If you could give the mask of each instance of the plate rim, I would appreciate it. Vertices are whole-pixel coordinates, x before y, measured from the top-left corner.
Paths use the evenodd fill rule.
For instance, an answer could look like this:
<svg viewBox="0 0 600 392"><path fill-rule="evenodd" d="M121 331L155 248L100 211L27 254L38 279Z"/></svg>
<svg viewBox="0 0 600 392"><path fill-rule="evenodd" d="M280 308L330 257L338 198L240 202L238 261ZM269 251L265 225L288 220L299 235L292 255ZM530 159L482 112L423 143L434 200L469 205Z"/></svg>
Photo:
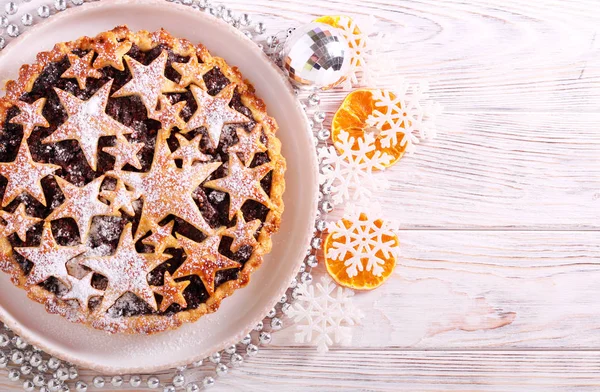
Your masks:
<svg viewBox="0 0 600 392"><path fill-rule="evenodd" d="M101 8L116 7L120 5L140 5L162 9L176 9L180 11L195 12L197 18L203 19L208 23L219 24L248 47L256 54L263 58L265 64L279 76L281 91L289 96L295 104L295 110L301 115L302 123L297 128L302 129L308 138L312 139L308 118L295 94L294 89L280 68L276 66L260 48L240 31L229 24L205 12L194 10L185 5L167 2L163 0L102 0L101 2L85 3L81 6L68 9L33 26L14 40L10 42L0 54L0 61L11 54L12 43L25 40L35 35L37 31L49 24L54 24L79 13L88 13ZM88 360L78 358L48 346L41 340L37 338L38 334L29 332L0 305L0 320L14 332L25 339L28 343L41 349L45 352L63 360L84 368L108 374L157 372L185 365L206 358L204 353L191 358L187 358L162 365L155 365L144 367L136 366L99 365ZM212 353L221 350L229 345L237 343L263 319L273 305L268 305L256 316L250 317L251 321L232 338L226 341L213 344L205 351ZM316 148L310 148L310 165L315 174L314 193L312 197L311 209L305 212L310 215L312 223L317 219L318 199L318 168L316 152ZM293 268L287 279L281 278L285 284L278 290L279 294L273 298L282 297L289 288L289 282L296 277L298 269L303 260L301 256L293 264L298 268ZM304 245L303 249L309 249L312 230L308 230L303 233L305 238L301 241ZM82 328L91 328L83 325Z"/></svg>

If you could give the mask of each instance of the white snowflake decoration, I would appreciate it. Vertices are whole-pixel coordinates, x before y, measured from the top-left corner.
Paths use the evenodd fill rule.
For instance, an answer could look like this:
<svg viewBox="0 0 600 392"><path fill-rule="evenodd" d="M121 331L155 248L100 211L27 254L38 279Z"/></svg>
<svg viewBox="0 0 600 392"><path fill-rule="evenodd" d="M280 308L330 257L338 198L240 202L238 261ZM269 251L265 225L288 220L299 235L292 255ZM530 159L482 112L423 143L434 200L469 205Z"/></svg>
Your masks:
<svg viewBox="0 0 600 392"><path fill-rule="evenodd" d="M376 150L374 136L366 133L364 138L351 137L347 131L341 131L335 146L323 147L319 149L318 155L323 167L320 177L320 183L330 189L331 200L334 205L340 204L349 199L360 200L370 197L373 191L385 189L388 185L387 180L381 176L377 175L374 171L384 169L394 158L390 155ZM359 150L352 150L356 142Z"/></svg>
<svg viewBox="0 0 600 392"><path fill-rule="evenodd" d="M401 80L394 89L387 90L383 89L373 90L373 97L376 107L387 109L383 111L375 109L366 121L368 125L375 128L379 131L380 142L383 147L389 147L399 144L406 147L406 153L411 155L415 150L415 145L421 141L433 139L436 135L436 118L442 109L438 103L429 101L427 93L428 85L424 81L414 85Z"/></svg>
<svg viewBox="0 0 600 392"><path fill-rule="evenodd" d="M302 284L297 287L298 297L286 313L291 318L295 321L297 332L294 339L299 343L316 343L318 352L326 352L332 344L350 345L352 336L352 331L350 327L360 322L363 314L355 305L352 300L354 291L339 286L327 275L323 275L319 281L311 285Z"/></svg>
<svg viewBox="0 0 600 392"><path fill-rule="evenodd" d="M376 78L381 58L380 50L382 46L384 36L383 33L372 33L372 28L375 24L375 19L372 15L368 22L361 23L361 28L352 18L345 16L341 16L338 24L343 36L349 43L351 56L350 61L350 66L347 78L343 81L341 85L345 90L349 90L354 86L364 86L372 84ZM361 31L357 35L355 31Z"/></svg>
<svg viewBox="0 0 600 392"><path fill-rule="evenodd" d="M387 259L398 256L399 247L396 241L392 239L385 241L383 237L395 237L399 226L396 222L385 219L379 206L368 208L353 205L349 205L346 209L343 219L351 224L347 227L343 220L329 223L328 229L333 240L326 256L334 260L345 260L346 272L350 278L363 271L369 272L374 276L380 277L384 271L383 266Z"/></svg>

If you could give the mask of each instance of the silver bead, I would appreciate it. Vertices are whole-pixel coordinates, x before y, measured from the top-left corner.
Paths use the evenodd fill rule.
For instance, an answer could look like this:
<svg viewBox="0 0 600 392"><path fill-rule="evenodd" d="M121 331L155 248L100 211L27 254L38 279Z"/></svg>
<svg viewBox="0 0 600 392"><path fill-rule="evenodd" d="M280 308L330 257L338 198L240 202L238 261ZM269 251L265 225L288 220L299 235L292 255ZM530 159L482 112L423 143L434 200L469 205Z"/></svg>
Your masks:
<svg viewBox="0 0 600 392"><path fill-rule="evenodd" d="M191 5L193 2L193 0L184 0L181 2L185 5Z"/></svg>
<svg viewBox="0 0 600 392"><path fill-rule="evenodd" d="M290 288L294 288L298 286L297 285L298 283L296 278L292 278L291 282L290 280L290 284L289 286Z"/></svg>
<svg viewBox="0 0 600 392"><path fill-rule="evenodd" d="M245 13L241 16L240 20L240 24L243 26L247 26L251 24L251 19L249 15L250 14Z"/></svg>
<svg viewBox="0 0 600 392"><path fill-rule="evenodd" d="M13 24L9 24L7 27L7 32L9 36L13 37L17 37L20 33L19 28L17 25Z"/></svg>
<svg viewBox="0 0 600 392"><path fill-rule="evenodd" d="M325 201L323 202L322 202L320 207L323 212L328 213L332 211L334 207L332 203L329 201Z"/></svg>
<svg viewBox="0 0 600 392"><path fill-rule="evenodd" d="M325 141L328 140L331 134L329 130L330 129L322 128L317 133L317 139L321 141Z"/></svg>
<svg viewBox="0 0 600 392"><path fill-rule="evenodd" d="M254 30L257 34L261 35L262 33L263 35L266 30L266 29L263 22L258 22L260 23L257 23Z"/></svg>
<svg viewBox="0 0 600 392"><path fill-rule="evenodd" d="M32 379L32 380L35 385L39 387L45 385L45 379L44 375L40 374L36 374Z"/></svg>
<svg viewBox="0 0 600 392"><path fill-rule="evenodd" d="M39 391L42 392L50 392L48 388L44 386L42 386Z"/></svg>
<svg viewBox="0 0 600 392"><path fill-rule="evenodd" d="M307 264L310 268L314 268L318 266L318 257L317 259L316 255L310 255L306 258L306 262Z"/></svg>
<svg viewBox="0 0 600 392"><path fill-rule="evenodd" d="M47 5L43 5L39 7L38 6L37 12L39 17L44 18L48 18L50 15L50 7L47 6Z"/></svg>
<svg viewBox="0 0 600 392"><path fill-rule="evenodd" d="M94 376L93 383L94 387L98 388L102 388L105 386L105 382L104 378L100 376L96 376L95 378Z"/></svg>
<svg viewBox="0 0 600 392"><path fill-rule="evenodd" d="M67 6L66 0L55 0L54 5L55 9L59 11L65 10Z"/></svg>
<svg viewBox="0 0 600 392"><path fill-rule="evenodd" d="M320 96L316 93L314 93L310 95L309 94L308 101L309 106L316 106L320 104Z"/></svg>
<svg viewBox="0 0 600 392"><path fill-rule="evenodd" d="M123 385L124 380L122 376L113 376L111 380L111 384L116 387L119 387Z"/></svg>
<svg viewBox="0 0 600 392"><path fill-rule="evenodd" d="M61 381L65 381L69 379L69 376L68 369L64 367L60 367L62 368L57 369L55 373L54 372L54 377L60 380Z"/></svg>
<svg viewBox="0 0 600 392"><path fill-rule="evenodd" d="M75 386L77 392L87 392L88 386L85 382L81 381L78 381Z"/></svg>
<svg viewBox="0 0 600 392"><path fill-rule="evenodd" d="M183 374L176 374L173 379L172 382L175 387L182 387L185 383L185 378Z"/></svg>
<svg viewBox="0 0 600 392"><path fill-rule="evenodd" d="M148 378L147 383L148 388L153 389L154 389L158 388L160 384L160 380L156 377L154 376L152 376Z"/></svg>
<svg viewBox="0 0 600 392"><path fill-rule="evenodd" d="M248 345L252 342L252 338L250 334L247 334L241 341L242 344L244 345Z"/></svg>
<svg viewBox="0 0 600 392"><path fill-rule="evenodd" d="M264 345L266 345L270 343L272 339L271 334L267 332L261 332L259 335L259 342Z"/></svg>
<svg viewBox="0 0 600 392"><path fill-rule="evenodd" d="M242 356L241 355L236 353L231 356L230 365L231 363L232 367L240 367L244 360Z"/></svg>
<svg viewBox="0 0 600 392"><path fill-rule="evenodd" d="M304 283L310 284L311 283L313 279L311 274L307 272L303 272L301 276L301 281Z"/></svg>
<svg viewBox="0 0 600 392"><path fill-rule="evenodd" d="M322 232L323 231L327 228L327 222L324 220L318 220L315 227L316 227L317 230Z"/></svg>
<svg viewBox="0 0 600 392"><path fill-rule="evenodd" d="M293 299L297 299L300 295L300 291L298 287L297 287L293 289L291 295Z"/></svg>
<svg viewBox="0 0 600 392"><path fill-rule="evenodd" d="M198 6L199 8L205 10L203 9L207 8L208 4L208 0L199 0L198 2Z"/></svg>
<svg viewBox="0 0 600 392"><path fill-rule="evenodd" d="M48 360L48 365L49 369L55 370L59 368L61 364L61 361L56 358L52 357Z"/></svg>
<svg viewBox="0 0 600 392"><path fill-rule="evenodd" d="M33 22L33 17L31 14L27 13L26 13L21 17L21 21L24 26L30 26Z"/></svg>
<svg viewBox="0 0 600 392"><path fill-rule="evenodd" d="M32 366L28 364L27 364L20 366L20 370L23 375L30 375L33 370Z"/></svg>
<svg viewBox="0 0 600 392"><path fill-rule="evenodd" d="M291 307L291 304L287 303L286 303L282 305L281 310L283 314L287 315Z"/></svg>
<svg viewBox="0 0 600 392"><path fill-rule="evenodd" d="M203 365L203 360L198 360L200 361L196 361L192 363L192 366L197 367L199 367Z"/></svg>
<svg viewBox="0 0 600 392"><path fill-rule="evenodd" d="M279 39L275 36L269 36L268 38L267 36L266 42L268 46L275 46L279 44Z"/></svg>
<svg viewBox="0 0 600 392"><path fill-rule="evenodd" d="M130 377L129 384L133 387L138 387L141 385L141 381L142 381L141 377L136 375L134 375Z"/></svg>
<svg viewBox="0 0 600 392"><path fill-rule="evenodd" d="M19 365L21 365L24 361L24 355L21 351L17 350L16 350L11 353L11 360L14 364Z"/></svg>
<svg viewBox="0 0 600 392"><path fill-rule="evenodd" d="M48 370L48 366L46 362L42 362L37 368L38 371L44 373L46 373Z"/></svg>
<svg viewBox="0 0 600 392"><path fill-rule="evenodd" d="M84 0L71 0L72 4L73 4L77 6L82 5L84 2Z"/></svg>
<svg viewBox="0 0 600 392"><path fill-rule="evenodd" d="M19 336L15 336L14 338L13 336L13 343L17 348L22 350L26 348L28 346L27 342L20 337Z"/></svg>
<svg viewBox="0 0 600 392"><path fill-rule="evenodd" d="M311 240L311 246L315 249L319 249L321 247L322 243L322 239L317 237L316 237Z"/></svg>
<svg viewBox="0 0 600 392"><path fill-rule="evenodd" d="M11 1L7 3L6 2L5 9L6 14L11 15L15 14L18 10L18 7L16 3L12 1Z"/></svg>
<svg viewBox="0 0 600 392"><path fill-rule="evenodd" d="M172 385L168 385L163 388L163 392L176 392L176 387Z"/></svg>
<svg viewBox="0 0 600 392"><path fill-rule="evenodd" d="M264 327L264 325L262 321L260 321L254 328L255 331L261 331Z"/></svg>
<svg viewBox="0 0 600 392"><path fill-rule="evenodd" d="M8 358L5 356L1 356L0 359L0 368L6 368L8 364Z"/></svg>
<svg viewBox="0 0 600 392"><path fill-rule="evenodd" d="M236 345L232 345L228 346L225 350L226 353L229 354L234 354L236 351Z"/></svg>
<svg viewBox="0 0 600 392"><path fill-rule="evenodd" d="M271 328L274 330L278 330L282 328L283 324L282 320L281 319L276 317L271 320Z"/></svg>
<svg viewBox="0 0 600 392"><path fill-rule="evenodd" d="M47 386L50 391L51 392L57 392L59 389L61 385L61 382L58 380L53 378L48 382Z"/></svg>
<svg viewBox="0 0 600 392"><path fill-rule="evenodd" d="M253 356L257 355L257 354L259 350L257 346L253 344L249 344L246 349L247 355L252 357Z"/></svg>
<svg viewBox="0 0 600 392"><path fill-rule="evenodd" d="M283 295L279 300L278 302L281 304L282 304L286 303L288 299L286 295Z"/></svg>
<svg viewBox="0 0 600 392"><path fill-rule="evenodd" d="M59 388L59 392L70 392L70 389L68 385L67 384L64 384Z"/></svg>
<svg viewBox="0 0 600 392"><path fill-rule="evenodd" d="M71 367L68 369L69 375L69 379L73 380L78 378L79 375L78 372L77 368L73 367Z"/></svg>
<svg viewBox="0 0 600 392"><path fill-rule="evenodd" d="M186 392L198 392L200 391L200 387L195 383L191 383L186 386Z"/></svg>
<svg viewBox="0 0 600 392"><path fill-rule="evenodd" d="M43 359L41 354L37 353L34 353L31 357L29 361L30 364L35 367L39 366L42 362Z"/></svg>
<svg viewBox="0 0 600 392"><path fill-rule="evenodd" d="M202 382L204 387L207 388L214 386L215 382L214 378L209 376L208 376L204 378Z"/></svg>
<svg viewBox="0 0 600 392"><path fill-rule="evenodd" d="M8 372L8 376L9 380L13 381L17 381L19 380L21 375L18 369L12 369Z"/></svg>
<svg viewBox="0 0 600 392"><path fill-rule="evenodd" d="M298 273L301 274L305 272L306 270L306 264L302 263L299 268Z"/></svg>
<svg viewBox="0 0 600 392"><path fill-rule="evenodd" d="M275 317L276 313L277 313L275 308L272 308L268 313L266 317L268 318L272 318Z"/></svg>
<svg viewBox="0 0 600 392"><path fill-rule="evenodd" d="M33 351L31 350L28 350L24 351L24 357L25 361L29 361L33 354Z"/></svg>
<svg viewBox="0 0 600 392"><path fill-rule="evenodd" d="M10 344L10 340L6 334L0 334L0 347L6 347ZM2 27L5 27L3 21L6 20L8 24L8 22L5 16L2 16L2 18L4 18L2 22Z"/></svg>
<svg viewBox="0 0 600 392"><path fill-rule="evenodd" d="M214 352L209 358L209 360L213 363L219 363L221 359L221 354L218 352Z"/></svg>
<svg viewBox="0 0 600 392"><path fill-rule="evenodd" d="M226 375L228 373L228 369L226 365L221 363L218 363L215 369L217 375L222 376Z"/></svg>
<svg viewBox="0 0 600 392"><path fill-rule="evenodd" d="M30 392L34 390L35 388L35 386L31 380L26 380L23 384L23 389L28 392Z"/></svg>

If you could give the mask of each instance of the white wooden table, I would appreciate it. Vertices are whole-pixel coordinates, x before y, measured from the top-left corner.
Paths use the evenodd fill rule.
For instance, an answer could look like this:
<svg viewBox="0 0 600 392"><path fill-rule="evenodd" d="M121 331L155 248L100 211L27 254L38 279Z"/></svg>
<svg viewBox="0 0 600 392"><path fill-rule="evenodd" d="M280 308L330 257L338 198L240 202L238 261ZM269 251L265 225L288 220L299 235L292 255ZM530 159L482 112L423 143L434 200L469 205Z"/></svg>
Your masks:
<svg viewBox="0 0 600 392"><path fill-rule="evenodd" d="M600 387L600 47L600 8L597 1L446 0L227 0L234 9L267 17L269 28L278 29L307 22L323 14L376 15L379 28L391 33L393 68L389 70L388 81L399 75L414 80L424 78L430 81L432 98L445 105L445 114L439 118L439 138L423 147L387 172L393 183L392 190L378 197L392 216L401 222L402 257L393 277L382 288L356 297L366 316L362 326L356 327L352 346L319 355L313 348L296 346L291 327L275 334L272 345L219 382L214 391L320 391L357 390L380 391L598 391ZM331 115L344 97L344 92L328 93L325 102ZM20 390L2 380L0 390Z"/></svg>

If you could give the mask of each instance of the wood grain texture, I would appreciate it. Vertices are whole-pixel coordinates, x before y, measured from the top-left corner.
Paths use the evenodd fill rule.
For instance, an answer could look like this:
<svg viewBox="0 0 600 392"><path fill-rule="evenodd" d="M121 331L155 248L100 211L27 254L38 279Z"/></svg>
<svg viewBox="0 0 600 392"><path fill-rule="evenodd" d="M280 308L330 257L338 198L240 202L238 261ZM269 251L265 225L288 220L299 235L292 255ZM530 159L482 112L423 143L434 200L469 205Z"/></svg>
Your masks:
<svg viewBox="0 0 600 392"><path fill-rule="evenodd" d="M271 32L299 25L324 14L348 14L358 18L375 15L377 28L390 34L386 55L390 66L379 87L389 86L397 77L430 81L431 97L446 106L438 121L439 139L421 146L414 156L407 157L386 173L392 183L391 190L375 195L390 216L401 222L402 257L393 278L377 291L357 294L356 300L366 315L364 323L356 328L352 345L320 356L310 347L297 347L290 327L274 335L273 345L218 382L215 391L260 391L268 389L298 391L600 391L600 343L600 82L600 9L596 0L542 0L531 2L516 0L310 0L227 0L228 5L266 20ZM347 93L336 90L323 95L323 104L330 117ZM20 390L0 377L0 391Z"/></svg>

